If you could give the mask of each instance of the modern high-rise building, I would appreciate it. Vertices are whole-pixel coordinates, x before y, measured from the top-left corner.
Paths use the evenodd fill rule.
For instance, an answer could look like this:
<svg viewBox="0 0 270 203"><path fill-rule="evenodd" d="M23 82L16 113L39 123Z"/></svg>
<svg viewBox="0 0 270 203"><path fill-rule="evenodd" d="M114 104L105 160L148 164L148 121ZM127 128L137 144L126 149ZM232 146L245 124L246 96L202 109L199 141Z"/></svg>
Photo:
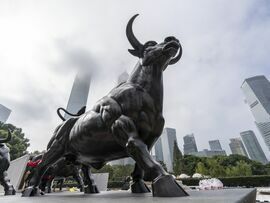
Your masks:
<svg viewBox="0 0 270 203"><path fill-rule="evenodd" d="M11 113L11 110L3 105L1 103L0 106L0 122L1 122L5 123L9 117Z"/></svg>
<svg viewBox="0 0 270 203"><path fill-rule="evenodd" d="M84 73L86 72L82 73L78 73L75 78L70 95L68 103L66 110L71 113L74 114L75 114L84 106L86 106L88 97L91 79L90 73ZM64 118L67 119L71 117L67 114L65 114Z"/></svg>
<svg viewBox="0 0 270 203"><path fill-rule="evenodd" d="M231 138L230 141L229 145L232 152L232 154L236 154L248 157L248 155L242 142L240 138Z"/></svg>
<svg viewBox="0 0 270 203"><path fill-rule="evenodd" d="M202 151L200 151L192 153L192 155L200 157L206 157L221 156L226 156L226 154L225 150L211 150L205 149Z"/></svg>
<svg viewBox="0 0 270 203"><path fill-rule="evenodd" d="M221 150L219 151L224 150L222 148L219 140L210 140L209 143L210 149L213 151L218 151Z"/></svg>
<svg viewBox="0 0 270 203"><path fill-rule="evenodd" d="M184 154L192 154L198 152L198 151L194 135L193 134L189 134L183 137L184 143Z"/></svg>
<svg viewBox="0 0 270 203"><path fill-rule="evenodd" d="M257 139L253 131L249 130L248 131L244 131L240 133L240 135L248 152L249 156L252 160L255 160L260 162L264 164L266 164L268 161Z"/></svg>
<svg viewBox="0 0 270 203"><path fill-rule="evenodd" d="M129 75L125 70L123 73L119 75L118 80L118 84L125 82L126 82L129 76Z"/></svg>
<svg viewBox="0 0 270 203"><path fill-rule="evenodd" d="M161 137L161 142L163 154L163 161L166 165L168 172L172 172L173 170L173 160L174 142L178 143L177 142L176 135L176 130L172 128L164 128Z"/></svg>
<svg viewBox="0 0 270 203"><path fill-rule="evenodd" d="M163 151L162 146L161 137L159 137L153 148L154 150L155 158L157 161L161 161L164 162Z"/></svg>
<svg viewBox="0 0 270 203"><path fill-rule="evenodd" d="M255 119L255 123L261 134L264 140L264 141L270 151L270 83L265 76L256 76L247 79L246 78L241 87L246 99L245 100L247 104L248 104Z"/></svg>

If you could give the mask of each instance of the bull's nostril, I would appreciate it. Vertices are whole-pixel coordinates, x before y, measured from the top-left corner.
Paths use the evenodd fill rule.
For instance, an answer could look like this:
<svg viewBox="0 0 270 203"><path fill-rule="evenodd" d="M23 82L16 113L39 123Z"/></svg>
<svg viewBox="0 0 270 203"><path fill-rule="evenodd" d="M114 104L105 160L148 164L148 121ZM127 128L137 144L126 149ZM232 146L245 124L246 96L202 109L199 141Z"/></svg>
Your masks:
<svg viewBox="0 0 270 203"><path fill-rule="evenodd" d="M168 36L170 37L166 37L164 41L166 42L170 42L171 41L176 40L176 38L172 36Z"/></svg>

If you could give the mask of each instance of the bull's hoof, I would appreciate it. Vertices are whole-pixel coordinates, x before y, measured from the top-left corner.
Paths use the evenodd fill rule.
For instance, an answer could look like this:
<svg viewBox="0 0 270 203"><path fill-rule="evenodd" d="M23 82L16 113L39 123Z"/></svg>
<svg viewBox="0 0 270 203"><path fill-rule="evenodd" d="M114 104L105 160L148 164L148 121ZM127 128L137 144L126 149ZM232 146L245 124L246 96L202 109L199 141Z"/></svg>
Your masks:
<svg viewBox="0 0 270 203"><path fill-rule="evenodd" d="M164 175L155 179L152 184L152 192L154 197L177 197L188 196L188 194L174 179L171 175Z"/></svg>
<svg viewBox="0 0 270 203"><path fill-rule="evenodd" d="M99 191L96 185L87 185L89 186L85 187L84 192L86 194L90 194L99 193Z"/></svg>
<svg viewBox="0 0 270 203"><path fill-rule="evenodd" d="M8 190L6 190L4 195L15 195L16 193L15 189L12 187Z"/></svg>
<svg viewBox="0 0 270 203"><path fill-rule="evenodd" d="M151 192L150 190L144 182L143 180L139 180L135 182L131 185L131 189L132 193L147 193Z"/></svg>
<svg viewBox="0 0 270 203"><path fill-rule="evenodd" d="M24 197L37 196L44 195L44 191L43 193L40 189L33 187L29 186L31 187L26 188L22 193L22 197Z"/></svg>

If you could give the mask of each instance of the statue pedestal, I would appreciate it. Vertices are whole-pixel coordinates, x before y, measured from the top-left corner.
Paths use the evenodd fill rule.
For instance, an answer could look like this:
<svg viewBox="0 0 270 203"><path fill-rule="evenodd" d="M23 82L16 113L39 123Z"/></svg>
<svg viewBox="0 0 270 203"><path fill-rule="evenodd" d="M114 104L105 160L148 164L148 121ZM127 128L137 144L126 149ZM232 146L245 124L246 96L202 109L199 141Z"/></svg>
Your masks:
<svg viewBox="0 0 270 203"><path fill-rule="evenodd" d="M152 197L151 193L141 194L132 194L128 191L112 191L102 192L98 194L91 194L85 195L79 192L59 192L48 194L44 196L32 197L21 197L19 192L16 196L3 196L3 193L0 193L0 202L11 203L37 203L35 202L44 203L60 202L71 203L75 202L78 203L97 203L95 202L104 203L143 203L147 202L164 203L164 202L169 203L222 203L226 202L233 203L256 203L256 189L225 189L223 190L199 191L194 191L188 190L187 192L191 195L184 197L170 198Z"/></svg>

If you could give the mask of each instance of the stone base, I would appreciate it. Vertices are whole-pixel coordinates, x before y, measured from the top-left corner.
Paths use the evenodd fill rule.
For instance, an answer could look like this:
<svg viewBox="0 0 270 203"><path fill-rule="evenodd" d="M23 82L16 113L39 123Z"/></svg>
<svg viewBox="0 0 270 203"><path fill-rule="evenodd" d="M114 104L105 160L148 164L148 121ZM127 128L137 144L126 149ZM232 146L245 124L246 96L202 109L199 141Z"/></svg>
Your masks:
<svg viewBox="0 0 270 203"><path fill-rule="evenodd" d="M191 190L187 191L190 196L180 197L152 197L152 193L137 194L133 194L128 191L113 191L103 192L96 194L86 194L79 192L58 192L47 194L43 196L33 197L21 197L21 193L14 196L4 196L3 193L0 193L0 202L7 203L37 203L50 203L54 202L65 203L97 203L95 202L104 203L140 203L151 202L164 203L162 202L171 203L222 203L226 202L231 203L256 203L256 189L224 189L222 190L200 191L193 191Z"/></svg>

